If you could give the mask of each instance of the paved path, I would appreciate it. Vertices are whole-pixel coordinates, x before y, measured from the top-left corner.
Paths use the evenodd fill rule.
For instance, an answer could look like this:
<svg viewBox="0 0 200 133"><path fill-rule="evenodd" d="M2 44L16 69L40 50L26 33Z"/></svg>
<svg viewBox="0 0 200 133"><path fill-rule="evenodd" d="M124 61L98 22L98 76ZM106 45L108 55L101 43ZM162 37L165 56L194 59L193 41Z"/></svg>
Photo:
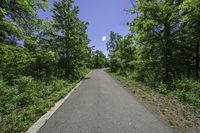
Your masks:
<svg viewBox="0 0 200 133"><path fill-rule="evenodd" d="M66 101L55 113L39 131L39 133L170 133L175 132L167 126L156 117L152 112L145 108L142 104L137 101L135 97L122 87L105 72L102 70L94 70L82 83L72 94Z"/></svg>

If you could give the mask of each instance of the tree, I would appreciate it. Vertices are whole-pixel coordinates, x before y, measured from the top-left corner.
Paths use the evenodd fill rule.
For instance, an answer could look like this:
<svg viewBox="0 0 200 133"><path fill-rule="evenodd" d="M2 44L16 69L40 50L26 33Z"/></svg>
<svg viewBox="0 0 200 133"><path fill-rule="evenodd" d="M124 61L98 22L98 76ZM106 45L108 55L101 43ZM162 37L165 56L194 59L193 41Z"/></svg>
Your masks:
<svg viewBox="0 0 200 133"><path fill-rule="evenodd" d="M183 37L185 37L189 40L191 40L191 43L194 44L194 48L193 50L195 54L195 75L197 79L199 78L200 60L199 53L200 45L200 41L199 37L200 33L200 11L199 7L200 5L200 1L196 0L184 0L180 5L179 7L181 12L182 10L181 23L182 27L185 32L186 35L188 35Z"/></svg>
<svg viewBox="0 0 200 133"><path fill-rule="evenodd" d="M178 6L180 3L179 1L173 0L160 1L156 0L150 1L145 0L141 0L134 6L133 13L135 14L139 14L130 25L130 30L136 35L137 35L139 43L143 44L144 50L147 49L152 53L153 51L158 54L158 55L153 54L153 59L151 64L158 61L162 63L162 66L158 66L164 68L159 72L164 74L162 78L165 83L169 85L171 84L173 76L174 76L176 72L174 64L175 64L174 56L175 50L179 44L177 43L177 39L180 28L179 27L179 21L180 15L178 11ZM158 56L160 54L160 57Z"/></svg>
<svg viewBox="0 0 200 133"><path fill-rule="evenodd" d="M29 41L30 37L29 36L34 32L33 30L35 25L34 24L36 20L37 22L37 10L39 9L43 9L44 11L48 4L47 0L3 0L0 5L0 23L1 21L0 28L0 40L2 43L5 42L16 45L18 41Z"/></svg>
<svg viewBox="0 0 200 133"><path fill-rule="evenodd" d="M47 6L47 1L35 0L3 0L0 4L0 56L0 61L1 75L5 81L10 83L15 79L19 78L20 76L27 75L27 71L29 67L35 62L33 47L33 46L30 45L34 45L34 51L36 47L37 38L35 34L38 29L38 23L40 19L38 19L37 14L37 10L40 9L45 9L46 4Z"/></svg>
<svg viewBox="0 0 200 133"><path fill-rule="evenodd" d="M113 71L120 71L120 73L127 73L125 72L129 71L134 68L133 65L134 55L135 47L133 42L132 35L130 35L128 34L127 36L123 37L117 33L111 32L110 35L110 39L107 43L107 49L110 51L109 55L110 59L110 64L112 72Z"/></svg>
<svg viewBox="0 0 200 133"><path fill-rule="evenodd" d="M79 10L77 6L73 6L74 1L72 0L62 0L59 2L54 2L54 9L52 10L53 14L53 19L54 23L53 26L55 29L54 39L56 40L55 47L57 53L59 57L59 68L61 71L65 76L66 77L70 77L75 76L76 71L82 67L85 67L85 62L86 56L88 52L88 46L89 41L88 37L86 33L87 25L88 23L80 21L78 17Z"/></svg>
<svg viewBox="0 0 200 133"><path fill-rule="evenodd" d="M111 70L122 74L129 75L131 74L134 78L146 83L148 85L152 87L156 87L161 84L165 84L168 89L173 89L173 81L182 77L193 78L194 74L198 80L199 76L199 69L200 64L199 51L199 46L200 20L199 1L195 0L182 0L184 1L176 0L150 0L139 0L133 5L133 9L131 11L136 17L128 25L130 29L131 33L124 37L121 37L116 33L111 32L110 39L107 43L107 49L109 50L110 66Z"/></svg>
<svg viewBox="0 0 200 133"><path fill-rule="evenodd" d="M93 65L94 63L94 68L101 68L106 67L107 60L106 57L101 51L97 50L93 52L93 59L94 61Z"/></svg>

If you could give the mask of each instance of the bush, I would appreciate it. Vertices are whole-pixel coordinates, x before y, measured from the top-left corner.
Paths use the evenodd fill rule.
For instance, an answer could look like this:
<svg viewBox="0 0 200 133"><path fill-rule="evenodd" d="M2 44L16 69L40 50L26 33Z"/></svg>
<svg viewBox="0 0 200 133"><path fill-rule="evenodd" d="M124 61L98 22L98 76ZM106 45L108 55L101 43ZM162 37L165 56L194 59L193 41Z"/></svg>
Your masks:
<svg viewBox="0 0 200 133"><path fill-rule="evenodd" d="M194 93L199 94L200 97L200 81L198 80L191 79L185 78L181 78L183 79L178 79L174 80L173 84L177 91L178 90L186 92L190 92Z"/></svg>
<svg viewBox="0 0 200 133"><path fill-rule="evenodd" d="M168 91L167 86L168 85L161 83L160 84L156 89L160 92L164 94L165 94L169 93L169 89Z"/></svg>
<svg viewBox="0 0 200 133"><path fill-rule="evenodd" d="M194 105L200 106L200 81L198 80L191 79L185 78L180 78L182 79L177 79L173 81L173 85L176 95L180 97L181 99L190 103Z"/></svg>
<svg viewBox="0 0 200 133"><path fill-rule="evenodd" d="M22 75L26 72L25 71L27 68L34 60L32 57L32 56L28 51L27 49L18 47L15 47L11 45L4 45L0 43L0 51L1 55L0 66L0 73L4 80L5 81L9 84L12 84L13 79L17 79Z"/></svg>

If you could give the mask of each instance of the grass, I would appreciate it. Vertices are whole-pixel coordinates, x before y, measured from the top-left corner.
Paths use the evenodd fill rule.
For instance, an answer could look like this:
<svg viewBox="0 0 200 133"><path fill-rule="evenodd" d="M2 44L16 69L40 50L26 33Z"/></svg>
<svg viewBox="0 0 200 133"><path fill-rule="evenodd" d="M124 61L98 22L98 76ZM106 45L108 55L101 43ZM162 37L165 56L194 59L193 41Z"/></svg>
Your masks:
<svg viewBox="0 0 200 133"><path fill-rule="evenodd" d="M17 133L24 132L38 119L44 114L59 100L68 94L75 86L80 80L69 81L61 79L52 79L48 81L37 81L30 77L21 77L20 79L16 80L16 84L13 86L9 86L5 85L1 80L0 83L0 133ZM84 75L89 72L87 70L84 74Z"/></svg>

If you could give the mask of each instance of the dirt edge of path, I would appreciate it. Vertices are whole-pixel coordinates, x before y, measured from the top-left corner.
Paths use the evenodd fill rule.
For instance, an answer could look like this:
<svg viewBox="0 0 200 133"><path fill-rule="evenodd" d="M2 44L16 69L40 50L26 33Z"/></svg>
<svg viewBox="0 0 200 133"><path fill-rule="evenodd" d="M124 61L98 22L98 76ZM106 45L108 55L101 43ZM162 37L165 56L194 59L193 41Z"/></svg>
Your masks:
<svg viewBox="0 0 200 133"><path fill-rule="evenodd" d="M117 75L113 73L108 72L110 76L117 80L123 87L128 89L129 91L133 93L134 96L140 101L148 108L157 114L162 120L167 121L167 122L171 127L175 129L177 133L200 133L200 109L190 105L186 103L181 102L178 98L169 95L165 95L155 91L156 90L145 89L140 86L138 86L138 84L131 80L129 80L122 76Z"/></svg>

